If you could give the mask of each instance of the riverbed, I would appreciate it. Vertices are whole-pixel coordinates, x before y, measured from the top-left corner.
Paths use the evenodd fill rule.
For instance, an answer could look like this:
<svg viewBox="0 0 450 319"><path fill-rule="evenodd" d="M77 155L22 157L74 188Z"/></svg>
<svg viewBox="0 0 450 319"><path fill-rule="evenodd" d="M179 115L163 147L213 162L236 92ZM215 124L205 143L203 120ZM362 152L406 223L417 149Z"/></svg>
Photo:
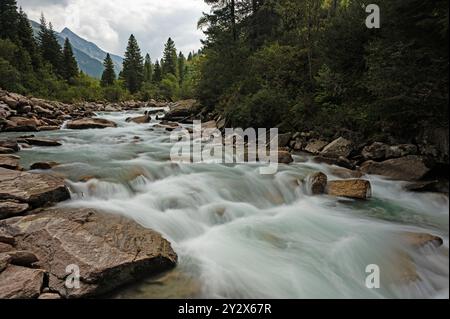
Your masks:
<svg viewBox="0 0 450 319"><path fill-rule="evenodd" d="M257 165L204 163L177 163L170 160L171 141L169 132L151 127L158 121L142 125L125 122L126 118L143 114L144 110L130 112L98 113L98 117L116 121L118 128L94 129L77 131L64 129L35 134L60 140L63 145L59 147L36 147L21 150L18 154L25 169L35 162L55 161L61 164L48 172L65 177L73 198L59 205L65 206L97 208L113 214L121 214L133 219L145 227L156 230L169 240L180 259L176 269L157 278L151 278L124 288L111 296L117 298L449 298L449 198L440 194L407 192L402 187L403 183L374 176L365 177L371 182L373 195L369 201L346 200L327 196L310 196L298 185L310 172L323 171L331 179L339 179L331 166L314 163L308 155L294 155L294 164L280 165L275 175L261 175ZM439 236L445 241L439 249L431 246L412 248L399 239L404 232L428 233ZM381 278L379 289L366 286L368 264L378 266ZM10 137L24 134L8 133Z"/></svg>

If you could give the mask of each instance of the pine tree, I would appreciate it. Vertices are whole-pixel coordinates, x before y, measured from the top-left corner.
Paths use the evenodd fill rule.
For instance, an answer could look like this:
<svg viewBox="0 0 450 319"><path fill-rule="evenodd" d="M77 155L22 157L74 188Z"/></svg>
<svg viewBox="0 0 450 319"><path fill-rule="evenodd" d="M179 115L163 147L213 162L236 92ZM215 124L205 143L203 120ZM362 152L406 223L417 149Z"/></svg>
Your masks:
<svg viewBox="0 0 450 319"><path fill-rule="evenodd" d="M165 47L163 55L163 59L161 63L162 65L162 72L163 76L167 75L168 74L173 74L174 76L178 76L178 65L177 60L178 60L177 56L177 52L174 41L173 41L170 37L165 45Z"/></svg>
<svg viewBox="0 0 450 319"><path fill-rule="evenodd" d="M182 52L180 51L178 58L178 69L179 81L180 85L183 83L186 71L185 69L186 67L186 60Z"/></svg>
<svg viewBox="0 0 450 319"><path fill-rule="evenodd" d="M73 53L72 47L68 38L65 39L63 53L62 74L64 79L67 81L71 81L79 75L78 65Z"/></svg>
<svg viewBox="0 0 450 319"><path fill-rule="evenodd" d="M153 69L151 59L149 54L147 54L145 58L144 71L144 82L149 83L152 81L153 71Z"/></svg>
<svg viewBox="0 0 450 319"><path fill-rule="evenodd" d="M34 70L38 69L40 65L40 56L38 51L36 42L34 37L32 28L25 12L20 7L19 14L18 27L18 31L17 35L22 47L27 51L31 59Z"/></svg>
<svg viewBox="0 0 450 319"><path fill-rule="evenodd" d="M17 4L16 0L0 0L0 39L9 39L16 43L17 40L17 33L19 17L17 10Z"/></svg>
<svg viewBox="0 0 450 319"><path fill-rule="evenodd" d="M158 83L160 83L162 79L162 70L160 64L158 60L156 60L154 68L153 81L153 82Z"/></svg>
<svg viewBox="0 0 450 319"><path fill-rule="evenodd" d="M131 35L129 39L124 61L123 66L122 77L128 90L133 94L140 90L142 84L144 79L144 69L143 60L140 49L134 35Z"/></svg>
<svg viewBox="0 0 450 319"><path fill-rule="evenodd" d="M41 20L41 24L39 34L38 36L39 42L40 51L43 59L51 65L55 74L63 76L63 72L62 63L63 57L61 47L58 42L54 31L51 23L50 22L47 28L46 20L42 14Z"/></svg>
<svg viewBox="0 0 450 319"><path fill-rule="evenodd" d="M114 66L113 62L109 53L108 53L103 63L105 69L102 75L101 83L102 87L106 87L108 86L115 85L114 84L116 77Z"/></svg>

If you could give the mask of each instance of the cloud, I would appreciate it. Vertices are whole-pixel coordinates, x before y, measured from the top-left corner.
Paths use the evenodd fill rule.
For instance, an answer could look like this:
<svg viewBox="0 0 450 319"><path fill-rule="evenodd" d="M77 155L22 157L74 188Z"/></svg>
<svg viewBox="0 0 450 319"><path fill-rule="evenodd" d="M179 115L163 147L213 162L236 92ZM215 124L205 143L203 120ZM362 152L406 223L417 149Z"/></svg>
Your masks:
<svg viewBox="0 0 450 319"><path fill-rule="evenodd" d="M202 32L197 29L197 22L203 13L210 10L203 0L64 0L19 0L18 3L29 16L29 18L38 21L42 11L45 15L47 20L52 22L55 29L59 31L67 27L82 37L99 45L102 49L115 54L123 55L125 50L128 38L133 33L136 37L140 45L143 54L149 52L153 59L161 58L164 44L169 37L173 37L178 49L186 53L193 50L197 50L201 47L200 40L203 36Z"/></svg>

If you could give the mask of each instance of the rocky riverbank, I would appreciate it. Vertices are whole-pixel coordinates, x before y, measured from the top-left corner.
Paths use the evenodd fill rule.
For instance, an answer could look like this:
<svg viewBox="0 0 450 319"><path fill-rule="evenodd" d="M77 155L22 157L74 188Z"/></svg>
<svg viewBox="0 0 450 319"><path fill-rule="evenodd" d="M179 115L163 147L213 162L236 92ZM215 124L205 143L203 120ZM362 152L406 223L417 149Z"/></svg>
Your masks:
<svg viewBox="0 0 450 319"><path fill-rule="evenodd" d="M36 99L0 91L0 132L24 132L22 136L11 138L0 138L0 298L74 298L100 296L137 279L173 268L177 262L177 256L170 244L159 234L123 217L115 215L111 212L91 209L61 208L53 205L71 199L71 191L63 177L41 172L59 165L50 158L45 162L36 162L29 166L31 170L38 169L40 173L27 171L21 166L20 157L15 155L20 149L36 147L60 147L63 142L57 139L37 136L32 133L59 129L63 127L76 130L116 128L117 124L110 120L93 118L94 112L135 110L142 108L153 108L141 116L131 117L126 121L144 125L151 121L151 114L163 119L150 129L169 131L181 127L179 123L190 123L198 119L203 121L203 128L225 129L226 121L220 117L209 114L193 100L181 101L175 103L141 102L127 102L115 104L87 103L69 105L61 103ZM279 134L279 163L288 164L298 160L299 155L309 154L315 162L331 165L334 174L342 179L329 181L329 176L319 172L310 174L303 180L296 180L294 187L302 187L302 192L310 196L327 196L338 199L347 198L362 202L369 200L372 195L372 186L366 177L370 175L380 175L393 180L406 181L405 186L409 191L419 191L448 193L448 177L442 171L448 164L448 148L444 143L412 144L387 144L379 142L352 140L350 136L340 136L332 140L326 140L313 132ZM400 239L407 247L440 246L443 240L435 235L410 232L398 234ZM420 279L409 256L400 255L399 269L408 270L398 277L407 274L406 282ZM73 289L67 286L67 280L74 269L79 271L80 287Z"/></svg>

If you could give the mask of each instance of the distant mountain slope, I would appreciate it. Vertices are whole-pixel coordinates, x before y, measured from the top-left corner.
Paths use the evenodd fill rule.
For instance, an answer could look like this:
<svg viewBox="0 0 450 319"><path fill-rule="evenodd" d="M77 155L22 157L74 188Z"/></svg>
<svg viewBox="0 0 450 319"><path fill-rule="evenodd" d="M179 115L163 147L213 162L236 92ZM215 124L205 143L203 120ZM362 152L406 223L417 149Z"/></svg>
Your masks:
<svg viewBox="0 0 450 319"><path fill-rule="evenodd" d="M84 39L77 35L68 28L66 28L60 33L56 32L59 44L63 45L66 38L70 38L69 39L73 48L74 55L81 70L85 73L96 78L100 78L104 69L103 65L103 61L107 53L99 48L97 45ZM123 58L119 56L110 54L114 64L117 75L122 69ZM30 20L35 36L37 36L40 28L40 24L34 21Z"/></svg>

